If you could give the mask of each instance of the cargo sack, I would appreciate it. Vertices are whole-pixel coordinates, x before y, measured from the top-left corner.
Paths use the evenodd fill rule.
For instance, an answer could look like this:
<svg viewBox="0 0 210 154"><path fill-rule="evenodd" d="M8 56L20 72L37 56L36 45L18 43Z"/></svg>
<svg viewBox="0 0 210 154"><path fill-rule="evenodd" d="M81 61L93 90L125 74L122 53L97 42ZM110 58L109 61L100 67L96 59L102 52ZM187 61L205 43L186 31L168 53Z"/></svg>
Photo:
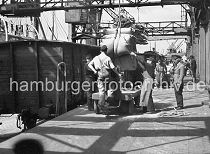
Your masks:
<svg viewBox="0 0 210 154"><path fill-rule="evenodd" d="M112 29L104 29L103 32L104 35L116 34L117 30L116 28ZM121 28L121 29L120 33L123 34L132 34L132 29L130 28Z"/></svg>
<svg viewBox="0 0 210 154"><path fill-rule="evenodd" d="M143 27L136 25L135 26L128 28L122 28L120 29L120 33L121 35L128 34L133 35L136 39L136 44L148 44L147 39L147 35ZM118 32L116 28L112 28L114 29L107 29L103 30L104 38L110 38L110 36L114 37L117 32Z"/></svg>
<svg viewBox="0 0 210 154"><path fill-rule="evenodd" d="M132 52L137 52L136 47L136 39L133 35L127 34L122 34L124 35L120 35L115 39L114 46L114 55L118 56L127 55L125 54L130 54Z"/></svg>
<svg viewBox="0 0 210 154"><path fill-rule="evenodd" d="M114 57L118 57L123 55L127 55L131 53L132 52L136 52L136 39L133 35L127 34L122 34L118 36L115 39L115 34L111 34L109 35L105 35L103 38L101 45L106 45L108 49L107 51L107 55L112 58Z"/></svg>
<svg viewBox="0 0 210 154"><path fill-rule="evenodd" d="M137 68L137 61L135 56L133 55L125 55L115 58L114 64L116 65L114 66L120 66L120 69L123 71L129 71L136 70Z"/></svg>

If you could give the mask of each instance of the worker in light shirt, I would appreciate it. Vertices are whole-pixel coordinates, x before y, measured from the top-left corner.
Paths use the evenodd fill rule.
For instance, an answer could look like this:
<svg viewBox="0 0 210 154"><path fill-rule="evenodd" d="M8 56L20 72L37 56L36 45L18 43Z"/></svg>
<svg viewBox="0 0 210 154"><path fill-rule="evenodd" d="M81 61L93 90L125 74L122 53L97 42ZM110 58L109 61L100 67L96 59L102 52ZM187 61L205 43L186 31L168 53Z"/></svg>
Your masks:
<svg viewBox="0 0 210 154"><path fill-rule="evenodd" d="M110 77L110 76L105 77L101 77L103 76L99 74L102 73L99 71L103 68L101 67L105 67L111 75L111 71L113 71L118 77L119 75L117 69L113 63L110 57L106 55L107 53L107 49L108 49L106 45L104 45L101 47L101 51L100 55L97 56L93 58L93 59L88 65L88 66L94 73L98 75L97 83L99 94L99 103L98 101L99 108L103 113L103 108L106 106L105 101L105 96L107 92L109 87L108 85Z"/></svg>

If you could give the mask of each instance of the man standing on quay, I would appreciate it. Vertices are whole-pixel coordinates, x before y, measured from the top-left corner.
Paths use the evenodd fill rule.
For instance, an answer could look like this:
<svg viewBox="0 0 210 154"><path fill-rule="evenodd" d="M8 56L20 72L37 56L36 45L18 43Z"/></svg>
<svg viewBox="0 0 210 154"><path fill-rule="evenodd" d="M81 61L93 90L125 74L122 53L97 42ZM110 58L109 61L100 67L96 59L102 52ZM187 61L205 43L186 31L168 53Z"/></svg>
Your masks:
<svg viewBox="0 0 210 154"><path fill-rule="evenodd" d="M179 109L183 109L184 108L183 103L183 93L182 95L183 91L184 85L183 81L185 72L185 67L182 61L182 57L180 55L176 54L172 55L172 60L174 65L172 70L171 72L173 75L174 83L173 83L174 85L175 95L177 103L177 107L174 107L179 110Z"/></svg>
<svg viewBox="0 0 210 154"><path fill-rule="evenodd" d="M108 49L106 45L104 45L101 47L101 51L100 55L97 56L93 58L93 59L88 65L89 68L96 74L98 74L97 84L99 93L99 101L98 103L100 111L101 109L102 111L105 106L106 108L105 101L105 95L108 89L107 83L108 83L110 76L104 77L103 76L100 71L105 67L105 69L109 72L114 71L119 77L119 74L110 57L106 55L107 53L107 49Z"/></svg>
<svg viewBox="0 0 210 154"><path fill-rule="evenodd" d="M93 82L96 81L97 76L94 73L88 66L88 65L92 59L92 56L88 54L87 56L86 54L86 58L85 71L85 80L89 83L90 87L88 91L86 92L87 94L87 103L88 109L89 111L93 111L94 109L94 107L92 99L92 93L96 92L95 91L95 88Z"/></svg>

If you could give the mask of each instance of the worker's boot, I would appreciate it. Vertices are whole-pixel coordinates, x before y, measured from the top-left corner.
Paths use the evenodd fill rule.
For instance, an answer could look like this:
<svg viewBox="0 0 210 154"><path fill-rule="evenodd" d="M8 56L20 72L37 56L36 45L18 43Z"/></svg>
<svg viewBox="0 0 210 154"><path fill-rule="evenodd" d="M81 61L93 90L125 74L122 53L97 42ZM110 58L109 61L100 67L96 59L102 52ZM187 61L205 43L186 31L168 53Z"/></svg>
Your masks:
<svg viewBox="0 0 210 154"><path fill-rule="evenodd" d="M147 112L147 107L146 106L142 106L142 112L145 113Z"/></svg>
<svg viewBox="0 0 210 154"><path fill-rule="evenodd" d="M87 106L88 106L88 110L91 111L95 110L94 109L94 105L92 100L90 101L88 101Z"/></svg>

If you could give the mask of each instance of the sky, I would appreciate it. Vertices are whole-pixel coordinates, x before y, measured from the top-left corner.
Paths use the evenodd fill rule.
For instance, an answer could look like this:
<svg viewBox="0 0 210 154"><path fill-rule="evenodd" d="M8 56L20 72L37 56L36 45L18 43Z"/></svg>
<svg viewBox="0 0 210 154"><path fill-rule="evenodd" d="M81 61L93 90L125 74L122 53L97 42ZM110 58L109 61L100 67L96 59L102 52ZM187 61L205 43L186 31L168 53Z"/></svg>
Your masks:
<svg viewBox="0 0 210 154"><path fill-rule="evenodd" d="M136 8L138 7L132 8L126 8L127 11L135 18L136 22L151 22L170 21L181 21L181 6L179 5L174 5L172 6L158 6L142 7ZM137 45L137 49L140 53L141 52L152 50L152 48L156 48L156 51L162 54L166 54L168 50L167 50L169 46L173 43L175 43L175 46L179 45L181 42L182 46L181 45L180 50L185 51L186 49L186 45L185 41L182 40L184 39L179 39L178 41L174 40L170 40L154 41L149 41L147 45ZM102 21L106 22L111 20L111 16L110 18L105 11L102 17Z"/></svg>
<svg viewBox="0 0 210 154"><path fill-rule="evenodd" d="M124 8L135 18L136 22L145 22L166 21L180 21L181 19L181 6L179 5L176 5L172 6L159 6L139 7L140 8L135 7L129 8ZM68 41L67 34L68 36L68 25L65 21L65 12L63 11L55 11L55 35L58 40L64 41ZM142 46L137 45L138 50L144 51L149 50L150 50L155 47L157 51L161 53L166 53L167 49L175 40L165 40L163 41L152 41L148 42L148 45L140 45ZM48 39L51 39L52 37L49 27L52 27L52 12L43 12L45 13L41 13L41 20L46 34ZM105 22L110 21L113 19L104 11L103 10L102 18L102 22ZM181 50L185 51L186 47L185 43L181 46ZM22 19L17 19L16 17L16 23L20 23L21 22L23 23ZM29 19L24 19L25 21L29 23L31 19L27 18ZM175 42L178 44L184 40L179 40ZM149 0L152 1L154 0Z"/></svg>

